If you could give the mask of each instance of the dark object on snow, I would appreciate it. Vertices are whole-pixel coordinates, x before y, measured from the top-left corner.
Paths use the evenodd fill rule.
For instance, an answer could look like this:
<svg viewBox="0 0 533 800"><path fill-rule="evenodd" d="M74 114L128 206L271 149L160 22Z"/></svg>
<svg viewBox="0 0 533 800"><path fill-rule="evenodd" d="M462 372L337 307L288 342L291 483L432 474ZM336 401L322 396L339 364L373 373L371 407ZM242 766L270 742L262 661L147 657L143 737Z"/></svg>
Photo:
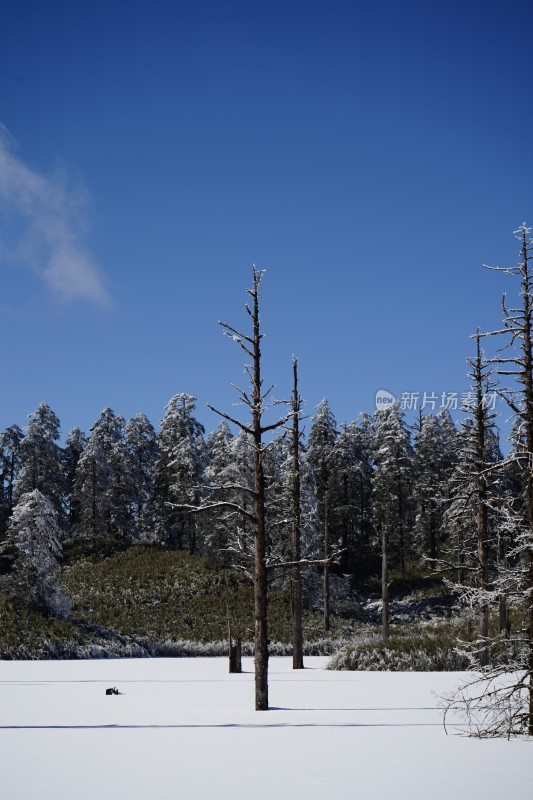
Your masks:
<svg viewBox="0 0 533 800"><path fill-rule="evenodd" d="M242 655L241 638L242 637L238 636L234 645L230 638L229 668L229 673L242 673Z"/></svg>
<svg viewBox="0 0 533 800"><path fill-rule="evenodd" d="M241 636L237 636L235 644L233 642L231 625L228 611L228 629L229 651L229 673L242 673L242 649Z"/></svg>
<svg viewBox="0 0 533 800"><path fill-rule="evenodd" d="M106 695L118 695L121 693L115 688L117 687L112 687L114 688L110 688L106 689Z"/></svg>

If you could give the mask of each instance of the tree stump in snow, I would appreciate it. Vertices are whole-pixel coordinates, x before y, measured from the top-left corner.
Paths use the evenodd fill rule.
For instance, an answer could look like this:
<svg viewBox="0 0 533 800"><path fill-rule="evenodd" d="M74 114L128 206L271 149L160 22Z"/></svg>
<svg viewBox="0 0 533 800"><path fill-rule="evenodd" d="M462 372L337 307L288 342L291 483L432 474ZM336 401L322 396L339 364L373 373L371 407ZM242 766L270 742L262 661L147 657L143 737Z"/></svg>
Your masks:
<svg viewBox="0 0 533 800"><path fill-rule="evenodd" d="M229 673L242 673L242 653L241 638L239 635L236 639L235 644L233 644L230 638L229 663Z"/></svg>

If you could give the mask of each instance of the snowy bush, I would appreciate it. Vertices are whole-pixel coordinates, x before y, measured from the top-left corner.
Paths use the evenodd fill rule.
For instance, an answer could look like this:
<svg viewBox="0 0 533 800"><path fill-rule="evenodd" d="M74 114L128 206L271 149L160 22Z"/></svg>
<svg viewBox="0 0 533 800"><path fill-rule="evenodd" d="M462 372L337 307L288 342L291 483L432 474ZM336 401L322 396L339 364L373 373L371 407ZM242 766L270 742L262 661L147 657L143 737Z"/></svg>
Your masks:
<svg viewBox="0 0 533 800"><path fill-rule="evenodd" d="M470 669L470 661L464 654L457 651L456 646L458 624L444 622L415 626L407 626L402 630L396 631L385 645L378 634L364 636L336 653L328 664L328 669L343 670L389 671L462 671Z"/></svg>
<svg viewBox="0 0 533 800"><path fill-rule="evenodd" d="M393 646L377 646L371 649L362 646L355 648L346 648L331 659L327 669L342 670L381 671L465 671L468 666L468 661L451 650L438 649L430 654L420 649L414 649L404 652L395 650Z"/></svg>

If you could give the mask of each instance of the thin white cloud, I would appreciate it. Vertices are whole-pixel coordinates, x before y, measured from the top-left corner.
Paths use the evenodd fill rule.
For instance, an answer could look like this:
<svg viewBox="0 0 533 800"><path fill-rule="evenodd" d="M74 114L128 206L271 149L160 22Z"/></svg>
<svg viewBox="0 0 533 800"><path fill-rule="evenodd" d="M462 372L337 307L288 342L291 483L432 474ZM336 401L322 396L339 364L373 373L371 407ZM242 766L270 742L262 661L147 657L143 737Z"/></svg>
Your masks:
<svg viewBox="0 0 533 800"><path fill-rule="evenodd" d="M81 299L103 305L108 304L110 300L103 273L93 256L83 245L86 197L84 191L68 182L65 175L59 170L48 176L40 174L25 164L17 157L13 140L6 128L0 124L0 218L4 224L0 228L0 259L16 265L32 269L55 296L66 301Z"/></svg>

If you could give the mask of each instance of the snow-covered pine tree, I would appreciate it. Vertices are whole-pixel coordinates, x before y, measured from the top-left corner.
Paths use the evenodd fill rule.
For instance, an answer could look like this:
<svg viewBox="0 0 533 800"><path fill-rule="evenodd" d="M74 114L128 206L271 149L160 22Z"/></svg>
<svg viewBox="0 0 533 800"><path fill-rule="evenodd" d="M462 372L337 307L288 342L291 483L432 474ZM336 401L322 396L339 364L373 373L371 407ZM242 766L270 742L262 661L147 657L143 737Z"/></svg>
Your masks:
<svg viewBox="0 0 533 800"><path fill-rule="evenodd" d="M21 462L21 442L24 434L18 425L11 425L0 436L0 532L4 531L9 517L13 511L15 492L15 485Z"/></svg>
<svg viewBox="0 0 533 800"><path fill-rule="evenodd" d="M17 598L22 602L44 612L60 616L67 615L71 607L71 599L59 577L59 559L61 555L61 531L59 526L57 513L50 500L43 495L38 489L21 495L9 521L6 538L1 548L2 554L12 561L12 567L8 576L3 579L3 590Z"/></svg>
<svg viewBox="0 0 533 800"><path fill-rule="evenodd" d="M235 437L226 421L222 420L214 431L208 436L206 443L208 462L204 472L204 480L213 497L221 495L221 491L218 487L228 484L237 484L241 482L247 486L246 479L238 474L238 465L234 451L234 443ZM229 557L228 548L231 534L232 522L227 513L218 511L204 514L205 543L206 551L225 564L229 563Z"/></svg>
<svg viewBox="0 0 533 800"><path fill-rule="evenodd" d="M337 436L337 429L336 420L325 397L317 407L309 433L308 442L309 461L314 473L316 485L321 527L323 534L323 555L326 562L324 566L323 595L324 619L324 629L329 631L330 623L330 568L327 562L331 554L331 545L337 538L333 523L334 517L333 493L335 486L332 458Z"/></svg>
<svg viewBox="0 0 533 800"><path fill-rule="evenodd" d="M75 528L76 536L93 539L96 547L123 545L129 541L129 527L131 523L131 516L127 490L125 447L124 443L125 429L125 420L106 406L91 428L86 447L78 462L72 498L79 510L79 522Z"/></svg>
<svg viewBox="0 0 533 800"><path fill-rule="evenodd" d="M80 520L79 509L75 496L75 482L77 469L79 460L85 449L88 440L79 427L74 427L69 433L66 440L63 455L65 482L65 496L66 514L68 530L72 532Z"/></svg>
<svg viewBox="0 0 533 800"><path fill-rule="evenodd" d="M416 508L416 516L413 535L418 551L429 560L430 567L434 568L445 537L445 529L442 523L448 491L449 471L449 455L446 450L445 436L436 416L431 414L422 417L420 429L415 438L415 451L414 466L416 478L413 493L413 498Z"/></svg>
<svg viewBox="0 0 533 800"><path fill-rule="evenodd" d="M356 437L361 456L366 462L372 462L375 448L376 420L374 416L366 412L361 412L356 419Z"/></svg>
<svg viewBox="0 0 533 800"><path fill-rule="evenodd" d="M385 642L389 637L389 569L391 560L395 561L399 568L404 571L407 558L410 552L410 532L409 524L413 482L413 452L409 434L402 412L397 403L376 413L376 427L374 457L375 469L373 477L373 505L376 528L381 540L382 566L382 635Z"/></svg>
<svg viewBox="0 0 533 800"><path fill-rule="evenodd" d="M457 462L450 477L448 500L445 505L443 516L443 525L446 530L446 543L443 549L439 569L448 570L457 584L463 585L467 576L466 563L467 541L475 541L475 508L472 501L475 495L474 485L475 475L475 432L472 417L469 416L462 422L457 434Z"/></svg>
<svg viewBox="0 0 533 800"><path fill-rule="evenodd" d="M165 408L165 415L161 421L158 442L160 453L157 466L157 493L159 537L183 549L186 543L190 553L196 552L198 527L196 517L182 507L189 505L196 505L201 501L203 474L208 462L208 458L204 435L204 427L192 416L196 406L196 398L182 392L172 397Z"/></svg>
<svg viewBox="0 0 533 800"><path fill-rule="evenodd" d="M29 414L27 429L20 445L21 464L15 494L17 500L24 494L37 489L51 501L61 520L64 514L63 502L65 489L63 460L61 447L57 444L60 437L60 423L58 418L46 403L41 403L34 413Z"/></svg>
<svg viewBox="0 0 533 800"><path fill-rule="evenodd" d="M332 486L332 468L331 459L338 433L336 421L327 399L325 397L318 405L312 421L307 442L309 461L314 472L319 502L323 507L324 499ZM321 519L323 519L323 511L321 511Z"/></svg>
<svg viewBox="0 0 533 800"><path fill-rule="evenodd" d="M269 569L278 574L283 581L291 576L285 564L296 560L309 561L322 561L322 542L314 473L310 466L306 450L300 441L298 456L299 488L299 546L294 548L294 483L295 467L293 453L293 442L281 436L275 443L276 457L276 472L272 472L272 464L274 460L272 442L269 446L270 451L267 494L268 506L267 528L269 544L268 557ZM295 560L294 553L295 549L300 553L299 557Z"/></svg>
<svg viewBox="0 0 533 800"><path fill-rule="evenodd" d="M340 538L340 544L343 551L341 557L341 567L343 571L352 572L356 571L368 549L368 522L370 513L371 491L371 469L370 464L363 454L362 441L362 431L353 423L342 425L337 437L331 457L331 465L334 478L331 494L331 502L334 518L334 527Z"/></svg>
<svg viewBox="0 0 533 800"><path fill-rule="evenodd" d="M125 419L120 415L116 415L108 406L101 413L98 419L91 429L91 437L95 437L101 446L110 470L110 479L108 505L108 531L110 538L121 545L130 541L131 510L129 502L125 437Z"/></svg>
<svg viewBox="0 0 533 800"><path fill-rule="evenodd" d="M356 502L358 509L356 517L356 531L359 554L364 558L371 556L375 538L372 491L373 465L373 457L375 446L375 421L373 417L365 412L357 417L353 434L360 460L359 464L358 483L356 491L357 498Z"/></svg>
<svg viewBox="0 0 533 800"><path fill-rule="evenodd" d="M124 470L126 490L130 511L130 523L129 538L133 541L147 543L152 543L155 539L156 510L155 505L155 478L157 461L159 456L159 451L156 432L145 414L139 413L129 421L125 429L124 454L125 461Z"/></svg>
<svg viewBox="0 0 533 800"><path fill-rule="evenodd" d="M109 538L111 470L104 451L97 437L90 436L86 446L78 461L72 495L72 505L76 510L77 521L72 530L72 535L78 539L91 540L93 546L99 549Z"/></svg>
<svg viewBox="0 0 533 800"><path fill-rule="evenodd" d="M291 537L290 524L286 524L290 517L290 500L288 505L284 505L281 501L280 493L282 489L282 467L286 457L287 448L284 434L268 443L264 450L263 467L265 479L265 526L267 537L267 555L268 563L272 564L274 560L288 559L291 549Z"/></svg>
<svg viewBox="0 0 533 800"><path fill-rule="evenodd" d="M444 450L444 459L445 471L449 476L453 471L457 460L458 438L458 430L448 409L444 408L438 412L436 416L442 435Z"/></svg>
<svg viewBox="0 0 533 800"><path fill-rule="evenodd" d="M205 471L206 476L215 483L219 482L217 477L225 472L231 460L231 447L234 436L229 425L225 420L221 420L219 424L215 429L207 438L206 443L208 459L208 464Z"/></svg>
<svg viewBox="0 0 533 800"><path fill-rule="evenodd" d="M121 415L117 415L109 408L105 408L91 430L91 436L95 436L100 443L107 460L110 470L109 503L109 516L108 527L110 538L120 546L130 543L134 537L131 529L132 525L132 512L129 489L128 468L125 433L125 420Z"/></svg>
<svg viewBox="0 0 533 800"><path fill-rule="evenodd" d="M252 498L249 486L253 486L253 443L248 431L241 430L226 441L227 451L227 460L220 448L216 457L216 462L210 463L205 472L207 480L206 487L210 505L214 503L214 508L202 515L206 521L206 526L211 532L211 541L218 541L218 551L223 561L247 570L253 555L253 537L250 521L246 515L252 511ZM233 506L241 509L245 513L236 512Z"/></svg>

